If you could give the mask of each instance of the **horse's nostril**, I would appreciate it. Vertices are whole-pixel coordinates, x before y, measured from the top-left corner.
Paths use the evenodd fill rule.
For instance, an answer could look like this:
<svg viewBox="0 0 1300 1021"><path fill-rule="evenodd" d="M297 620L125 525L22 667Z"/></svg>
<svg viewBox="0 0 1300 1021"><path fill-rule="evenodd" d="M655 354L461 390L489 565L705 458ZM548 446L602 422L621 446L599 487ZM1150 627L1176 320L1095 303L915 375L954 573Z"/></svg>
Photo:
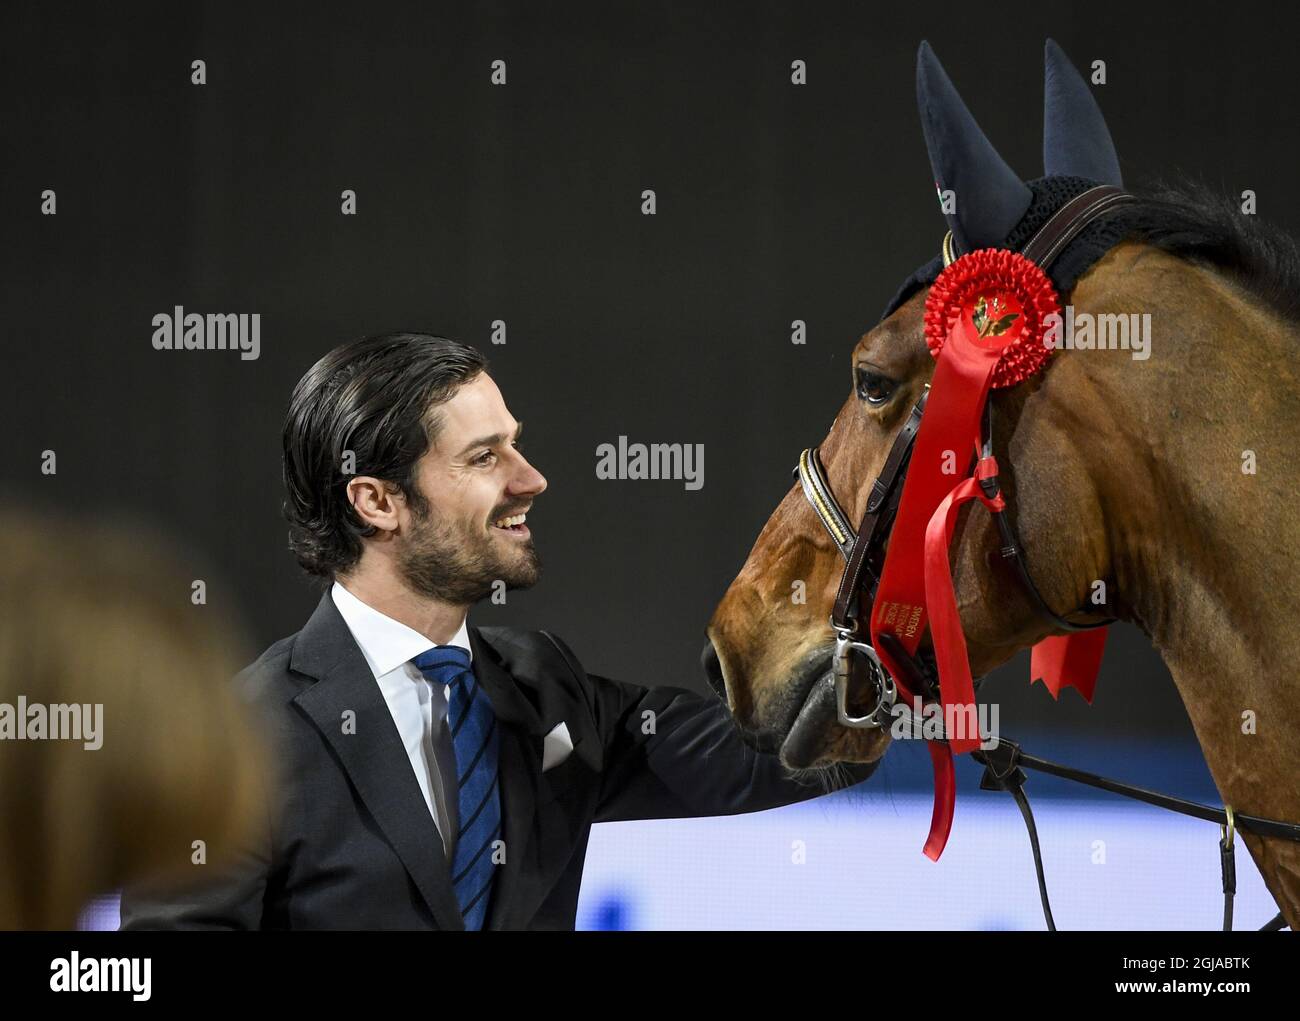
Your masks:
<svg viewBox="0 0 1300 1021"><path fill-rule="evenodd" d="M727 699L726 689L719 657L711 641L707 641L700 657L702 667L711 687L725 703Z"/></svg>

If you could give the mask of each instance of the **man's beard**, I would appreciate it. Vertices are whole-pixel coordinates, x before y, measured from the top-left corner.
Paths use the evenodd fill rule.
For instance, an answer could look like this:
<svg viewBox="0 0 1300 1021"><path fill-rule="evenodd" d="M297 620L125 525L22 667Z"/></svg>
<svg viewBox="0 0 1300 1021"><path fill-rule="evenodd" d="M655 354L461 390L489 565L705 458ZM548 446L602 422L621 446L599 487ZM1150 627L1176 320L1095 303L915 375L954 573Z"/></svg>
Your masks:
<svg viewBox="0 0 1300 1021"><path fill-rule="evenodd" d="M511 541L520 547L512 556L502 551L490 533L466 534L449 521L436 515L427 505L413 508L413 529L398 558L398 568L405 582L418 594L454 605L471 605L491 594L494 583L504 582L507 590L528 588L535 584L540 575L540 563L531 536L524 542Z"/></svg>

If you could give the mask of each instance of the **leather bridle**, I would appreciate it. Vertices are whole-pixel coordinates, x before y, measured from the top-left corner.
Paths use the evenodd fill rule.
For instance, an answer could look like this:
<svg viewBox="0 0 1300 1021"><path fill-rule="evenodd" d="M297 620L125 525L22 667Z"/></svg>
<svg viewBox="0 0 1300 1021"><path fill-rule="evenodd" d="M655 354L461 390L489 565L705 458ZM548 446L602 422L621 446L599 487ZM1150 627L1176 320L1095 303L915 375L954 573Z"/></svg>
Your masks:
<svg viewBox="0 0 1300 1021"><path fill-rule="evenodd" d="M887 729L900 716L915 738L924 736L919 722L898 699L899 688L927 702L938 701L938 682L929 669L907 651L893 633L881 632L879 642L904 676L893 678L871 643L870 618L885 561L886 548L906 480L909 463L929 395L928 383L902 426L869 493L866 506L856 531L833 493L816 447L803 450L794 472L810 505L846 562L829 619L836 636L830 674L821 683L833 683L839 724L852 729ZM993 748L970 752L985 769L980 788L1009 791L1017 802L1028 830L1047 927L1055 931L1035 823L1024 789L1026 769L1037 770L1221 825L1220 858L1224 897L1224 930L1231 930L1236 880L1233 843L1236 830L1300 842L1300 825L1235 813L1229 805L1219 809L1115 781L1029 755L1014 742L1001 738ZM1020 251L1046 271L1052 262L1088 224L1135 199L1117 186L1103 185L1089 189L1062 206ZM1022 544L1006 508L996 472L979 477L984 495L1002 509L991 509L1000 534L1002 560L1008 561L1035 611L1055 631L1082 632L1116 622L1113 616L1085 621L1072 620L1053 611L1032 579ZM854 716L850 701L855 663L864 665L871 708ZM986 404L981 433L981 463L992 464L992 401ZM950 233L942 245L945 266L957 258ZM1263 929L1268 931L1286 926L1281 912ZM1075 614L1094 612L1084 607Z"/></svg>
<svg viewBox="0 0 1300 1021"><path fill-rule="evenodd" d="M859 528L854 533L828 482L816 447L803 451L795 471L805 495L846 562L830 617L837 640L833 662L839 720L843 726L864 729L887 727L899 691L871 644L869 622L884 561L885 549L906 478L907 468L929 394L928 383L893 442L881 472L873 484ZM1115 186L1103 185L1089 189L1061 207L1026 244L1021 252L1046 270L1053 260L1086 225L1134 198ZM1002 558L1011 562L1032 606L1053 628L1068 631L1088 630L1115 622L1113 617L1081 623L1069 620L1051 609L1034 582L1025 561L1023 548L1009 514L1004 511L994 515L1000 533ZM848 696L855 655L865 661L874 704L868 713L856 717L849 713ZM921 689L907 685L915 695L932 688L922 667L899 646L888 650L894 662L911 661ZM992 403L986 405L982 442L985 455L992 454ZM991 501L1001 494L997 475L981 478L981 488ZM955 258L950 235L943 244L945 263Z"/></svg>

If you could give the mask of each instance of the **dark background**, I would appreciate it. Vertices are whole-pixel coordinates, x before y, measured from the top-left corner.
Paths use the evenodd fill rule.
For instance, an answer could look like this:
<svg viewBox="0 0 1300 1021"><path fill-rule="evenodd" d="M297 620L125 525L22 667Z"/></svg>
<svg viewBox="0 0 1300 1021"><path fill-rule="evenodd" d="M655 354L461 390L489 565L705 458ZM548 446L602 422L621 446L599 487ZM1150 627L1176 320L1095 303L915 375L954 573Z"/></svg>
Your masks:
<svg viewBox="0 0 1300 1021"><path fill-rule="evenodd" d="M238 604L257 648L298 629L318 598L285 549L278 438L291 386L325 350L359 335L404 327L448 334L486 350L513 413L527 423L525 450L551 483L529 518L546 569L541 585L472 611L471 621L551 628L567 638L590 669L631 681L705 687L697 659L707 619L789 482L797 451L823 437L850 386L848 352L904 276L936 252L943 233L914 104L915 48L928 37L990 138L1025 179L1041 175L1042 45L1050 33L1085 72L1093 58L1107 61L1109 84L1096 88L1130 185L1188 172L1231 194L1254 188L1262 217L1298 228L1293 32L1270 7L1108 4L971 5L771 3L586 7L516 4L307 7L284 12L232 4L7 6L0 73L5 175L0 273L6 329L3 494L39 506L135 515L194 550L194 566L177 584L186 599L191 577L209 578L209 601ZM991 680L1008 735L1050 730L1056 750L1077 740L1121 774L1138 762L1105 748L1194 747L1187 718L1158 656L1135 629L1115 628L1094 708L1069 691L1059 705L1027 682L1027 656ZM151 317L180 304L188 311L262 313L262 357L153 351ZM705 444L705 488L693 493L674 481L597 481L594 448L623 434L633 441ZM659 215L640 215L641 189L656 189ZM358 216L340 215L340 191L357 191ZM789 83L792 59L808 61L808 85ZM491 61L507 61L508 86L489 84ZM190 61L207 61L208 85L190 85ZM794 318L808 321L807 346L788 342ZM508 322L508 344L489 345L492 320ZM57 216L39 214L43 189L57 190ZM58 476L39 474L44 449L57 451Z"/></svg>

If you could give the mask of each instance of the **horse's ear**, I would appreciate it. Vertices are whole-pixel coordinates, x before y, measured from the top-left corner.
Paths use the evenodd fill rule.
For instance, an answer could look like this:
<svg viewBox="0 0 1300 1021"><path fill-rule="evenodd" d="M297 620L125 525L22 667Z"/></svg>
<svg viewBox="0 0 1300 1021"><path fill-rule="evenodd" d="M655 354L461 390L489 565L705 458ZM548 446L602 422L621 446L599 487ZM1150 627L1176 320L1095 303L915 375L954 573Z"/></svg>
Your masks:
<svg viewBox="0 0 1300 1021"><path fill-rule="evenodd" d="M980 129L927 42L920 43L917 66L917 101L935 183L941 195L951 190L954 209L945 204L945 214L959 254L1002 244L1031 204L1032 192L1004 161Z"/></svg>
<svg viewBox="0 0 1300 1021"><path fill-rule="evenodd" d="M1046 175L1066 175L1083 177L1103 183L1123 187L1116 151L1101 111L1087 83L1054 40L1048 38L1045 47L1044 167Z"/></svg>

